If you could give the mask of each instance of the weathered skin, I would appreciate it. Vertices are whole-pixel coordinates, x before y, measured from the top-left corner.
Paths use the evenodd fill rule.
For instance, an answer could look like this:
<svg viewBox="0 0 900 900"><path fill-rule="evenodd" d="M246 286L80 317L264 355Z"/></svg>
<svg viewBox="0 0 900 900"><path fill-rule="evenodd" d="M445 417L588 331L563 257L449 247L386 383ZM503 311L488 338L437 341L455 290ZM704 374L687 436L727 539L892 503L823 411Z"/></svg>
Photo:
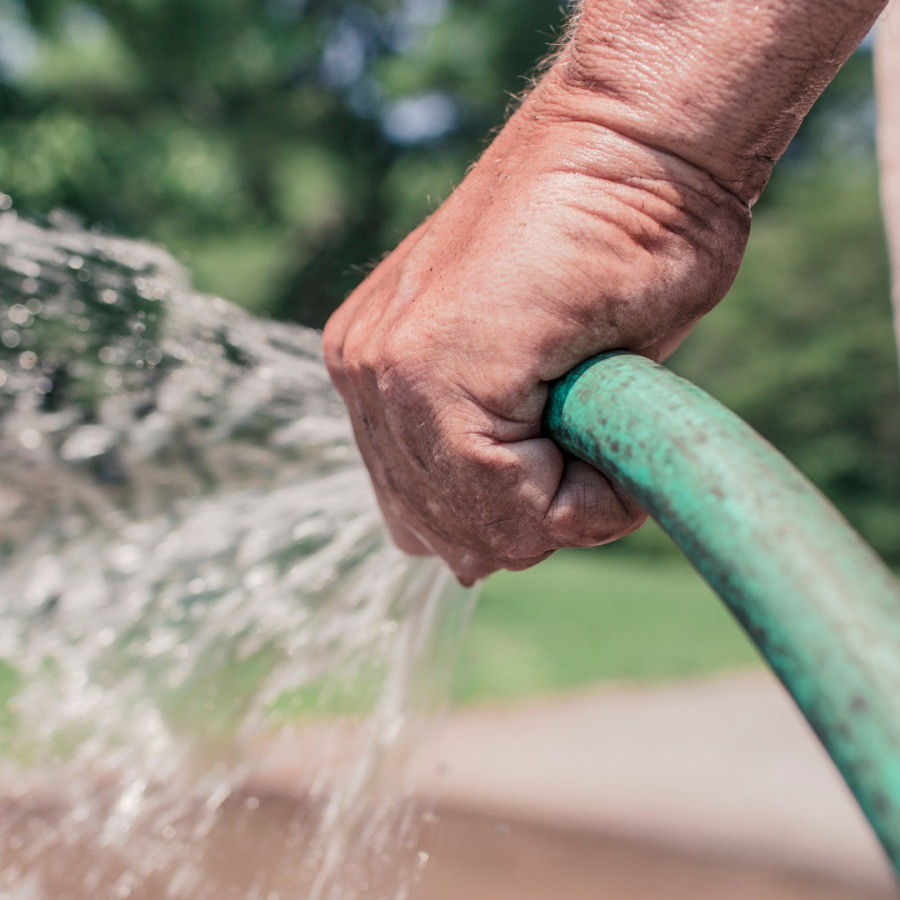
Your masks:
<svg viewBox="0 0 900 900"><path fill-rule="evenodd" d="M325 328L325 348L330 371L350 410L356 435L397 544L413 553L438 553L467 584L499 568L524 569L561 547L597 545L632 531L644 519L641 510L593 468L565 457L540 431L548 383L599 351L622 348L661 358L727 291L740 263L750 224L749 210L806 111L877 17L884 0L762 0L750 6L744 0L586 0L559 55L455 193L354 292Z"/></svg>
<svg viewBox="0 0 900 900"><path fill-rule="evenodd" d="M875 52L876 89L878 105L878 139L882 201L893 274L893 296L897 342L900 350L900 3L894 1L888 7L877 33Z"/></svg>

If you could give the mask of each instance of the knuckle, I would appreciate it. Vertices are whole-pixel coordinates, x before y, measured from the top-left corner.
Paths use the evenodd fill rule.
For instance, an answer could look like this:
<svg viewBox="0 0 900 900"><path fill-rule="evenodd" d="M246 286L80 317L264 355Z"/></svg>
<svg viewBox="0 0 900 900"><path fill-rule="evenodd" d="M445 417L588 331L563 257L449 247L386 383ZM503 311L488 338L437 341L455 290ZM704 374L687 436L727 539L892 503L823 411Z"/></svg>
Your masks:
<svg viewBox="0 0 900 900"><path fill-rule="evenodd" d="M387 392L399 392L411 390L423 374L421 341L422 337L420 330L408 323L399 322L386 331L379 341L377 348L369 347L370 354L367 360L373 371L377 369L382 388ZM434 375L434 370L430 366L424 369L424 373Z"/></svg>
<svg viewBox="0 0 900 900"><path fill-rule="evenodd" d="M357 393L364 385L371 372L373 356L370 339L366 329L360 326L359 322L354 320L349 323L334 323L336 316L325 327L322 344L325 363L333 382L345 396Z"/></svg>
<svg viewBox="0 0 900 900"><path fill-rule="evenodd" d="M344 371L344 334L339 325L336 317L332 317L328 322L323 330L322 347L325 363L328 370L333 379L342 376Z"/></svg>
<svg viewBox="0 0 900 900"><path fill-rule="evenodd" d="M341 367L347 378L356 385L360 385L377 380L379 371L383 359L378 343L367 327L360 323L354 323L347 331L343 340Z"/></svg>

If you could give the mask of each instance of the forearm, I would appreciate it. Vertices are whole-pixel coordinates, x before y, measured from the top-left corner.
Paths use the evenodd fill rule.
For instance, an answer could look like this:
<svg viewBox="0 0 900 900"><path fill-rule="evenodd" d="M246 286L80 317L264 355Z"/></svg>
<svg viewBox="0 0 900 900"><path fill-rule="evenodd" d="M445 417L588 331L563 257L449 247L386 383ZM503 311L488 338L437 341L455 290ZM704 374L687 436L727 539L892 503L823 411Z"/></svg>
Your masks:
<svg viewBox="0 0 900 900"><path fill-rule="evenodd" d="M585 0L554 71L585 117L642 143L676 155L706 171L747 203L755 200L810 107L872 25L885 5L885 0L657 0Z"/></svg>

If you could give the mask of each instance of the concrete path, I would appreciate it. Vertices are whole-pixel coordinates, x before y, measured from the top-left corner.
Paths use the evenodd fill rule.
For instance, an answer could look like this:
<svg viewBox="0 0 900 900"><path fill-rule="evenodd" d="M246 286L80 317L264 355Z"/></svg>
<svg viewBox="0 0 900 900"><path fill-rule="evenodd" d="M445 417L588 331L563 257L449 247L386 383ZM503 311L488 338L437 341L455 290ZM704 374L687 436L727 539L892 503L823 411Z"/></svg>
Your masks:
<svg viewBox="0 0 900 900"><path fill-rule="evenodd" d="M888 866L868 826L822 748L779 684L767 673L755 672L664 686L598 688L585 693L509 707L481 708L454 713L444 730L437 751L420 764L422 793L434 796L438 807L543 823L652 843L658 846L805 873L890 893L893 883Z"/></svg>

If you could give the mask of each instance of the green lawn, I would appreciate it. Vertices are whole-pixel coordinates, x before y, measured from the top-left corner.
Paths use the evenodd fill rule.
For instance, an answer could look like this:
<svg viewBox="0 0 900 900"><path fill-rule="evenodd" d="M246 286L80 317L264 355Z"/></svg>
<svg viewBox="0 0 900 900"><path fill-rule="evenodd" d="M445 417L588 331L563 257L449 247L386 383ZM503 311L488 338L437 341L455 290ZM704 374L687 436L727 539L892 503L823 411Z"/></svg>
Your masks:
<svg viewBox="0 0 900 900"><path fill-rule="evenodd" d="M456 697L464 702L513 699L569 689L599 681L669 679L762 664L758 655L723 605L684 559L674 555L653 556L600 550L562 552L536 568L523 573L499 573L487 581L465 642L456 685Z"/></svg>

